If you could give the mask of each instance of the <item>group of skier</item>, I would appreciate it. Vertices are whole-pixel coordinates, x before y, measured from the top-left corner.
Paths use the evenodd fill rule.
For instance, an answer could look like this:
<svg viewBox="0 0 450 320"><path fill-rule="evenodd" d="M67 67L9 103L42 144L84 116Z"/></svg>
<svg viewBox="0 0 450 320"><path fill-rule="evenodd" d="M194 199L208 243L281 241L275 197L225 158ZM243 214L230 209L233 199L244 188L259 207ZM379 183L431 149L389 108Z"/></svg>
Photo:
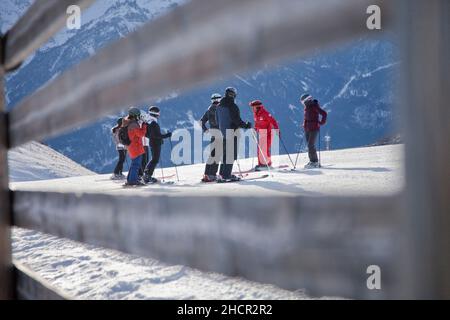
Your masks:
<svg viewBox="0 0 450 320"><path fill-rule="evenodd" d="M257 135L253 135L258 145L258 164L253 170L258 171L272 168L271 153L272 135L274 131L281 137L279 125L275 118L270 114L260 100L250 102L254 118L254 125L241 119L239 108L236 104L237 90L232 87L227 87L224 96L216 93L211 96L211 104L200 120L201 125L204 133L214 130L220 131L222 139L222 149L211 148L211 153L206 165L202 182L227 182L238 181L242 178L232 174L233 164L237 159L238 153L238 135L227 135L230 131L233 132L239 129L254 129ZM173 133L162 134L158 121L160 111L159 107L151 106L147 113L143 112L136 108L130 108L127 117L118 119L117 124L112 130L113 138L119 155L119 159L114 171L113 179L126 179L122 172L127 151L131 161L126 185L142 185L159 182L153 175L160 158L162 141L171 137ZM327 118L327 112L321 108L318 101L309 94L304 94L300 100L304 107L304 118L303 127L308 148L309 162L304 168L315 168L320 166L316 148L316 142L319 135L320 127L326 124ZM217 136L211 134L211 145L216 142ZM150 151L151 159L147 160ZM222 153L216 157L218 151Z"/></svg>
<svg viewBox="0 0 450 320"><path fill-rule="evenodd" d="M153 177L154 171L160 159L161 151L163 140L171 137L173 133L169 132L162 135L158 120L160 113L160 108L153 106L149 108L148 113L141 113L140 109L133 107L129 109L128 115L124 118L118 119L117 124L112 130L113 137L119 156L119 160L114 171L113 179L126 179L122 172L127 150L131 160L126 185L144 185L148 183L156 183L157 179ZM151 154L151 159L147 162L149 150Z"/></svg>

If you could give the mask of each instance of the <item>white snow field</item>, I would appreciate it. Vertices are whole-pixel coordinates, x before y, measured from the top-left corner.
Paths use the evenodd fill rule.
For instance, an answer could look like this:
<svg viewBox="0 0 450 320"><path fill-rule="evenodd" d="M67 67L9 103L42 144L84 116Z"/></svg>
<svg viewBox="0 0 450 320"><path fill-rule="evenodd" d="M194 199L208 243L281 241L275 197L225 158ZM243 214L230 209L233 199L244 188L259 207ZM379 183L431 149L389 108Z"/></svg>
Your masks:
<svg viewBox="0 0 450 320"><path fill-rule="evenodd" d="M34 231L15 228L13 232L13 256L16 261L29 267L57 288L77 299L311 299L303 290L287 291L271 285L261 284L237 278L228 277L220 274L203 272L183 266L168 265L151 259L121 253L116 251L78 243L65 239L61 239ZM229 195L233 196L302 195L318 196L329 195L349 195L388 194L398 192L403 188L403 145L397 145L351 149L322 152L323 169L305 170L301 169L297 172L273 172L273 177L261 180L226 184L199 184L204 169L203 165L178 167L181 183L173 185L154 185L137 188L122 188L122 182L111 181L108 175L93 175L52 180L10 183L13 190L58 191L67 191L121 194L125 193L146 196L157 194L165 194L171 196L194 195ZM251 159L239 160L242 170L249 169L252 163ZM288 156L278 156L279 164L289 164ZM166 175L175 174L174 168L163 169ZM301 153L299 163L304 164L307 156ZM264 173L252 173L249 177L258 176ZM169 180L177 180L173 177Z"/></svg>
<svg viewBox="0 0 450 320"><path fill-rule="evenodd" d="M94 175L95 173L87 169L49 147L37 142L32 142L9 151L8 156L8 161L10 170L9 174L10 180L14 182L23 181L44 180L80 176Z"/></svg>
<svg viewBox="0 0 450 320"><path fill-rule="evenodd" d="M162 194L170 196L203 195L231 195L235 196L300 195L316 196L331 195L353 195L390 194L400 191L403 187L403 145L382 146L339 150L322 152L321 156L323 167L319 169L307 170L301 169L307 161L307 154L301 153L298 162L299 170L295 172L280 170L272 170L273 176L265 179L245 181L239 183L217 184L205 184L199 183L204 170L204 164L178 167L180 182L173 185L162 185L158 184L135 188L123 188L124 181L110 181L110 175L95 175L51 180L11 183L11 189L31 191L49 191L58 192L62 191L119 194L131 194L145 196L153 194ZM286 165L290 163L287 155L273 157L274 165ZM252 166L252 159L239 159L241 170L249 170ZM175 174L175 168L163 168L166 176ZM249 173L248 178L258 177L268 172ZM156 178L162 175L159 167L155 172ZM177 177L173 176L167 180L175 181ZM290 156L295 163L296 154ZM233 170L238 171L236 163Z"/></svg>

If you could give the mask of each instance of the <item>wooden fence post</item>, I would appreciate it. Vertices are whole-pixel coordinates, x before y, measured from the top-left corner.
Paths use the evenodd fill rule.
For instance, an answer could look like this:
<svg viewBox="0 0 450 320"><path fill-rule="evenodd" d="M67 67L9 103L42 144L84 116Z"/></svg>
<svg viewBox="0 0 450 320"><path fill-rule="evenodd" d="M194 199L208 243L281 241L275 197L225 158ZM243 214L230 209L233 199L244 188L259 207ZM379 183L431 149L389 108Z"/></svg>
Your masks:
<svg viewBox="0 0 450 320"><path fill-rule="evenodd" d="M7 151L8 147L7 130L7 120L5 110L4 79L4 71L3 66L0 65L0 300L7 299L12 299L14 296L13 272L11 254L11 238L10 234L11 218L11 206L9 188L9 181ZM0 56L2 51L2 41L0 41ZM3 57L0 57L3 61Z"/></svg>
<svg viewBox="0 0 450 320"><path fill-rule="evenodd" d="M408 246L409 258L404 271L408 276L406 277L404 294L406 298L427 298L450 299L450 105L450 0L408 0L401 2L399 9L401 13L402 65L402 109L406 147L405 151L406 165L406 193L405 222L409 236Z"/></svg>

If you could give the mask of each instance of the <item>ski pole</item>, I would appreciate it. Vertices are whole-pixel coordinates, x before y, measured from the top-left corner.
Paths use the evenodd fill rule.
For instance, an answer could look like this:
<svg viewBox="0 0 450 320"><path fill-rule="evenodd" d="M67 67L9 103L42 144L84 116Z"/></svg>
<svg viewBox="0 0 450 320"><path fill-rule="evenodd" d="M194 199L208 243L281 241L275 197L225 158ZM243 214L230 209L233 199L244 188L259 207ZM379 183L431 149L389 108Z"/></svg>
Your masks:
<svg viewBox="0 0 450 320"><path fill-rule="evenodd" d="M262 155L267 166L268 171L270 176L273 177L273 174L271 172L270 165L269 167L267 159L266 157L258 143L255 131L252 127L252 135L256 143L261 154Z"/></svg>
<svg viewBox="0 0 450 320"><path fill-rule="evenodd" d="M125 158L127 165L127 170L129 173L130 168L129 163L127 156L127 155L126 153Z"/></svg>
<svg viewBox="0 0 450 320"><path fill-rule="evenodd" d="M163 160L162 153L161 151L160 158L160 167L162 175L162 181L164 184L165 180L163 166Z"/></svg>
<svg viewBox="0 0 450 320"><path fill-rule="evenodd" d="M280 135L278 135L282 144L283 147L286 152L291 163L294 167L295 170L295 166L291 158L289 153L283 140Z"/></svg>
<svg viewBox="0 0 450 320"><path fill-rule="evenodd" d="M237 165L238 165L239 175L242 177L244 177L241 170L240 164L238 159L236 159Z"/></svg>
<svg viewBox="0 0 450 320"><path fill-rule="evenodd" d="M177 165L174 163L172 164L174 164L177 178L178 183L180 181L178 173ZM171 151L173 150L173 146L171 138L169 138L170 145L171 147Z"/></svg>
<svg viewBox="0 0 450 320"><path fill-rule="evenodd" d="M299 156L301 151L299 147L299 150L297 154L296 159L294 166L293 170L294 169L295 170L297 165Z"/></svg>
<svg viewBox="0 0 450 320"><path fill-rule="evenodd" d="M321 131L319 126L319 169L321 166Z"/></svg>

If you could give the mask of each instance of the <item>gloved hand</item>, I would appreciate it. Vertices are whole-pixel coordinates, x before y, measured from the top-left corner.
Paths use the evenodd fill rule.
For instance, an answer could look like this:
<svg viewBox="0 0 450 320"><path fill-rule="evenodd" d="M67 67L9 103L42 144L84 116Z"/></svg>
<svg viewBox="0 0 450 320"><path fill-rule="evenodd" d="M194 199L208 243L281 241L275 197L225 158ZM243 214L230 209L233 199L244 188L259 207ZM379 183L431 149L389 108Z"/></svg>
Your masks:
<svg viewBox="0 0 450 320"><path fill-rule="evenodd" d="M171 138L172 136L172 132L168 132L167 135L168 138Z"/></svg>
<svg viewBox="0 0 450 320"><path fill-rule="evenodd" d="M245 128L247 129L251 129L252 127L252 126L251 122L247 122Z"/></svg>

